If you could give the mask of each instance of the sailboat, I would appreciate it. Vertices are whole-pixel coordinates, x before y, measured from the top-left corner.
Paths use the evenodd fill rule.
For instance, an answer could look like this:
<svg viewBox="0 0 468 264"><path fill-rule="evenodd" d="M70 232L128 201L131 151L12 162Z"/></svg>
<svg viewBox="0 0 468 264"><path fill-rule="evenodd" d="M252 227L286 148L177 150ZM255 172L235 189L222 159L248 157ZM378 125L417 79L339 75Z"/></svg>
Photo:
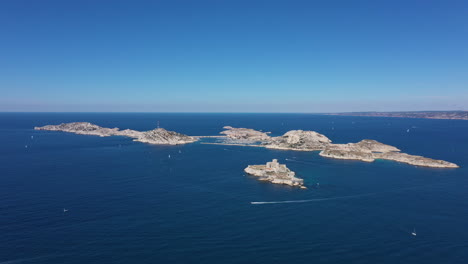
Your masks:
<svg viewBox="0 0 468 264"><path fill-rule="evenodd" d="M416 236L417 234L415 228L412 233L411 234L411 235Z"/></svg>

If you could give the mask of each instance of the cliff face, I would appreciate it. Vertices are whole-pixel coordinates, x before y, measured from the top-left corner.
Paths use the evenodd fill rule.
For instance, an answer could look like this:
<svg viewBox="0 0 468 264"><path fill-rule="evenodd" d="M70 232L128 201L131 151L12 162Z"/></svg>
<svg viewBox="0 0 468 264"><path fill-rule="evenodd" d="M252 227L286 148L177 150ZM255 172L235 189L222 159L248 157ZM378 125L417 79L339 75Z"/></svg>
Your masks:
<svg viewBox="0 0 468 264"><path fill-rule="evenodd" d="M287 168L285 164L279 164L275 158L273 161L269 162L265 165L250 165L244 169L245 172L251 175L259 177L259 180L264 181L268 181L275 184L282 184L291 186L295 186L303 188L307 188L303 184L303 179L295 177L295 173Z"/></svg>
<svg viewBox="0 0 468 264"><path fill-rule="evenodd" d="M76 122L72 123L65 123L58 125L49 125L41 127L35 127L35 130L61 131L85 135L95 135L103 137L110 136L124 136L132 138L136 141L153 144L166 144L171 145L191 143L197 141L197 139L186 135L171 131L168 131L162 128L155 129L150 131L143 132L127 129L123 130L119 130L119 128L106 128L86 122Z"/></svg>
<svg viewBox="0 0 468 264"><path fill-rule="evenodd" d="M294 150L307 151L322 150L332 142L325 136L314 131L292 130L286 133L282 136L271 138L271 140L263 145L267 148L276 149Z"/></svg>
<svg viewBox="0 0 468 264"><path fill-rule="evenodd" d="M158 128L150 131L142 132L140 136L133 141L136 141L153 144L159 144L174 145L190 143L197 141L197 139L183 134L172 131L168 131L162 128Z"/></svg>

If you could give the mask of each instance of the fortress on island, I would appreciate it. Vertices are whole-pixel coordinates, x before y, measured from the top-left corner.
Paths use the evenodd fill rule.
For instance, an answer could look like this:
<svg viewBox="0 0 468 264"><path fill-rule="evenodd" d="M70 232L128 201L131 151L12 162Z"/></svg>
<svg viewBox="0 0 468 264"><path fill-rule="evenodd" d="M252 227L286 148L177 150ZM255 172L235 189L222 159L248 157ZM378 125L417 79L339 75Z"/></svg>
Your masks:
<svg viewBox="0 0 468 264"><path fill-rule="evenodd" d="M286 167L286 165L278 163L277 159L273 159L271 162L267 162L266 165L249 165L244 171L249 174L255 176L259 177L259 180L271 182L277 184L283 184L291 186L295 186L305 188L303 179L295 177L295 173Z"/></svg>
<svg viewBox="0 0 468 264"><path fill-rule="evenodd" d="M281 136L271 137L269 133L247 128L236 128L229 126L224 126L223 136L190 136L161 128L157 128L149 131L140 131L125 129L101 127L87 122L76 122L57 125L48 125L41 127L35 127L36 130L61 131L86 135L95 135L103 137L112 136L123 136L132 138L136 141L152 144L165 145L175 145L192 143L206 137L223 139L220 143L203 143L207 144L246 146L295 151L319 151L320 156L328 158L365 161L372 162L378 159L390 160L417 166L436 168L459 168L457 164L442 160L438 160L416 155L412 155L401 152L398 148L369 139L365 139L356 143L338 144L334 143L326 136L314 131L292 130L287 132ZM305 188L302 179L295 177L295 173L287 168L285 164L281 164L275 159L265 165L249 165L244 171L251 175L258 176L259 180Z"/></svg>

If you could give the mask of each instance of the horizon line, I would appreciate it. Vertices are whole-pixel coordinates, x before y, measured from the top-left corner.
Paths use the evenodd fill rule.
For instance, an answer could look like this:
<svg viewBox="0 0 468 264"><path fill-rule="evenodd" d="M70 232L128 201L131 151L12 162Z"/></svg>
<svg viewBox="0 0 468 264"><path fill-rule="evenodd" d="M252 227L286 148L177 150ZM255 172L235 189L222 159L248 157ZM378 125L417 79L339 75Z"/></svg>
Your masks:
<svg viewBox="0 0 468 264"><path fill-rule="evenodd" d="M215 112L197 111L189 112L183 111L179 112L163 111L117 111L0 111L0 113L148 113L171 114L175 113L186 114L315 114L320 115L335 114L358 113L406 113L429 112L468 112L468 110L413 110L409 111L401 110L396 111L351 111L329 112Z"/></svg>

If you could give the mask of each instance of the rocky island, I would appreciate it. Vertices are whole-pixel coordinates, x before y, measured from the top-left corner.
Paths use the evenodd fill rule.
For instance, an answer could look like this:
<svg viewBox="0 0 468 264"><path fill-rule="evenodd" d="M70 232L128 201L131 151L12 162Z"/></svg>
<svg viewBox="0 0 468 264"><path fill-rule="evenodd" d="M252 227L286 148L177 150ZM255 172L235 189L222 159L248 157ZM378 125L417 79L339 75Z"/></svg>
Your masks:
<svg viewBox="0 0 468 264"><path fill-rule="evenodd" d="M128 129L122 130L118 128L107 128L86 122L74 122L72 123L63 123L59 125L48 125L41 127L36 127L33 129L38 130L61 131L84 135L95 135L103 137L112 136L124 136L132 138L136 141L152 144L173 145L191 143L197 141L197 139L186 135L171 131L168 131L162 128L142 132Z"/></svg>
<svg viewBox="0 0 468 264"><path fill-rule="evenodd" d="M374 140L365 139L357 143L339 144L333 144L329 138L322 134L313 131L291 130L286 133L282 136L269 138L264 140L261 146L266 148L299 151L321 151L320 155L324 157L339 159L361 160L362 161L371 162L377 159L381 159L390 160L413 165L418 166L437 168L458 168L457 164L441 160L437 160L420 156L403 153L396 147L384 144Z"/></svg>
<svg viewBox="0 0 468 264"><path fill-rule="evenodd" d="M228 139L221 143L205 143L208 144L213 144L247 146L253 146L274 149L301 151L320 151L320 155L328 158L358 160L368 162L372 162L377 159L381 159L390 160L420 166L438 168L458 168L457 164L441 160L437 160L420 156L403 153L398 148L378 142L374 140L366 139L357 143L339 144L333 144L331 140L324 135L314 131L294 130L289 131L282 136L274 137L269 137L269 133L247 128L236 128L229 126L224 126L225 131L220 132ZM103 137L112 136L124 136L132 138L136 141L152 144L174 145L192 143L203 137L194 137L159 128L152 130L143 132L129 129L121 130L118 128L107 128L86 122L75 122L73 123L65 123L58 125L48 125L41 127L35 127L36 130L40 130L61 131L85 135L95 135ZM204 136L207 137L217 137L215 136ZM269 179L265 175L264 179ZM266 166L264 165L254 165L257 166Z"/></svg>
<svg viewBox="0 0 468 264"><path fill-rule="evenodd" d="M372 162L376 159L382 159L395 161L409 164L419 166L438 168L458 168L458 165L453 163L441 160L437 160L420 156L403 153L397 148L389 145L384 144L374 140L365 139L357 143L339 144L329 144L320 152L320 156L338 159L342 159L359 160L368 162Z"/></svg>
<svg viewBox="0 0 468 264"><path fill-rule="evenodd" d="M223 134L227 136L231 143L245 143L260 142L265 141L270 139L269 132L265 132L259 131L253 129L245 128L236 128L229 126L224 126L225 131L220 132L220 134Z"/></svg>
<svg viewBox="0 0 468 264"><path fill-rule="evenodd" d="M106 128L87 122L74 122L72 123L63 123L59 125L48 125L41 127L36 127L33 129L38 130L61 131L84 135L94 135L104 137L117 135L122 136L135 137L135 138L141 135L141 132L133 130L125 129L127 130L121 130L118 128Z"/></svg>
<svg viewBox="0 0 468 264"><path fill-rule="evenodd" d="M228 127L231 128L230 132L238 138L249 139L254 139L260 143L259 147L263 147L273 149L300 151L320 151L320 155L324 157L339 159L359 160L361 161L372 162L377 159L381 159L390 160L413 165L436 168L458 168L458 165L450 162L428 158L416 155L407 154L402 152L396 147L384 144L374 140L366 139L357 143L339 144L333 144L331 140L324 135L314 131L294 130L289 131L282 136L276 137L270 137L265 133L251 129L243 128L239 129Z"/></svg>
<svg viewBox="0 0 468 264"><path fill-rule="evenodd" d="M156 129L144 132L137 138L133 140L136 141L152 144L156 144L175 145L191 143L197 141L197 138L189 136L179 133L173 131L169 131L162 128L158 128Z"/></svg>
<svg viewBox="0 0 468 264"><path fill-rule="evenodd" d="M332 142L325 136L314 131L292 130L282 136L270 138L267 142L263 144L264 147L272 149L294 150L299 151L309 151L322 150Z"/></svg>
<svg viewBox="0 0 468 264"><path fill-rule="evenodd" d="M249 146L248 144L242 145L238 143L248 142L246 141L257 142L261 144L251 146L262 147L273 149L300 151L320 151L321 156L329 158L354 160L358 160L368 162L372 162L377 159L382 159L395 161L412 165L436 168L458 168L457 164L441 160L437 160L420 156L407 154L402 152L396 147L384 144L374 140L366 139L357 143L339 144L333 144L331 140L324 135L314 131L295 130L287 131L284 135L276 137L271 137L266 133L246 128L235 128L226 126L227 131L220 132L235 140L245 140L234 142L242 146ZM223 142L227 145L236 145L231 142Z"/></svg>
<svg viewBox="0 0 468 264"><path fill-rule="evenodd" d="M325 147L325 149L320 152L320 155L326 157L340 159L348 159L359 160L367 162L371 162L375 160L374 154L380 153L395 152L399 152L400 150L392 146L383 144L374 140L363 140L357 143L339 144L330 144Z"/></svg>
<svg viewBox="0 0 468 264"><path fill-rule="evenodd" d="M263 181L267 181L271 182L275 184L282 184L291 186L295 186L306 189L302 179L295 177L295 173L287 168L286 165L278 163L277 159L273 159L272 162L267 162L266 165L250 165L243 170L248 174L259 177L259 180Z"/></svg>

